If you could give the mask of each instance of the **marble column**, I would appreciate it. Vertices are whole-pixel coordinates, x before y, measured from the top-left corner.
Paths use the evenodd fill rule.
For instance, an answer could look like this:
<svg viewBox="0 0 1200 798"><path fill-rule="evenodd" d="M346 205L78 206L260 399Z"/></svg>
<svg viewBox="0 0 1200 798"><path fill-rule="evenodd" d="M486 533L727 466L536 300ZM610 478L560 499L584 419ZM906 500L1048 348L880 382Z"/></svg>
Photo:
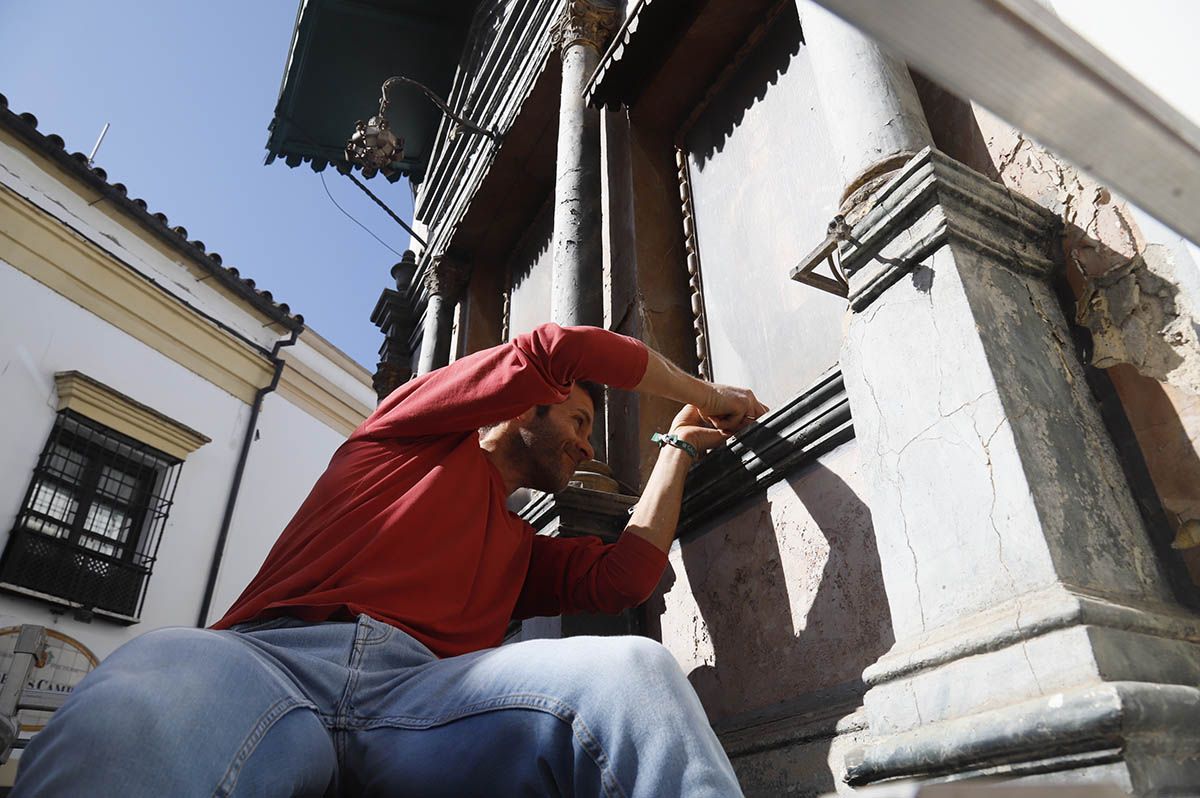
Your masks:
<svg viewBox="0 0 1200 798"><path fill-rule="evenodd" d="M413 251L407 250L400 261L391 267L391 274L396 287L383 290L370 319L383 333L384 341L379 350L380 357L373 379L373 386L380 401L412 376L412 354L410 348L410 339L413 323L412 317L411 286L416 270L416 260Z"/></svg>
<svg viewBox="0 0 1200 798"><path fill-rule="evenodd" d="M564 13L554 28L553 38L563 62L559 112L552 245L551 320L563 326L578 325L604 326L603 278L601 147L601 111L587 106L583 97L586 84L599 63L600 56L618 21L617 10L611 3L568 0ZM608 466L596 459L582 464L575 481L588 488L612 491L619 489ZM606 456L606 413L604 407L597 407L592 440L598 459Z"/></svg>
<svg viewBox="0 0 1200 798"><path fill-rule="evenodd" d="M914 155L931 143L932 139L911 77L905 65L880 49L876 43L825 9L808 0L798 0L798 10L815 82L843 179L842 210L850 220L863 209L869 196Z"/></svg>
<svg viewBox="0 0 1200 798"><path fill-rule="evenodd" d="M552 320L563 325L601 325L603 318L602 283L600 124L600 111L586 106L583 94L587 82L597 65L605 43L617 24L617 11L612 5L584 0L568 0L565 13L555 28L554 37L562 59L562 80L559 115L553 232Z"/></svg>
<svg viewBox="0 0 1200 798"><path fill-rule="evenodd" d="M449 360L454 310L469 277L469 270L465 264L443 255L433 260L426 273L427 302L423 326L423 335L418 372L424 374L448 364Z"/></svg>

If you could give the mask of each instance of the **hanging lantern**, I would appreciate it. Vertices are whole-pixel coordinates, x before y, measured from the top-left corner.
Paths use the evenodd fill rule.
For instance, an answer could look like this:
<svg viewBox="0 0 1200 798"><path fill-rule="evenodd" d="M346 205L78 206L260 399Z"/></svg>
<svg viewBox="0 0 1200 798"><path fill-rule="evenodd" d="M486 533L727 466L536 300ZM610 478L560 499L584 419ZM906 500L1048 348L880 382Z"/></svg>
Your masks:
<svg viewBox="0 0 1200 798"><path fill-rule="evenodd" d="M346 155L349 162L376 169L384 169L403 158L403 140L397 137L390 129L390 125L382 107L380 113L365 121L357 120L355 130L346 146Z"/></svg>

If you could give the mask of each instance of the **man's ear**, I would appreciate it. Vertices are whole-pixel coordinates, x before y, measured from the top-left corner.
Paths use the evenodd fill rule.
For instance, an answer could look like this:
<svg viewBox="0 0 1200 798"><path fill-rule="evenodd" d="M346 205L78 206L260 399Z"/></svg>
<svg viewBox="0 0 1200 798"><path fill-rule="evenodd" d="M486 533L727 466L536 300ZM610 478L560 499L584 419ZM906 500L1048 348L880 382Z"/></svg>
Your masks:
<svg viewBox="0 0 1200 798"><path fill-rule="evenodd" d="M528 424L534 417L538 408L536 405L529 408L514 419L523 425Z"/></svg>

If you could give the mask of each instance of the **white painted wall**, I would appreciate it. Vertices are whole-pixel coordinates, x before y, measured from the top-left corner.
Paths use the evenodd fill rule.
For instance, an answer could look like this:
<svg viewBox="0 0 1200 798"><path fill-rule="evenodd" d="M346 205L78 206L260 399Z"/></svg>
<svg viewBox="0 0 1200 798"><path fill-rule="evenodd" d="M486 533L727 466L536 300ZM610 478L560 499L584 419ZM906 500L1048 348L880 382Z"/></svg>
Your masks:
<svg viewBox="0 0 1200 798"><path fill-rule="evenodd" d="M212 438L185 460L145 601L141 623L127 628L99 618L87 625L52 612L50 604L0 593L0 616L13 616L20 622L44 623L86 643L100 658L134 636L154 627L194 623L220 517L249 408L244 403L0 260L0 364L0 392L5 410L0 415L0 540L5 542L23 501L38 456L53 425L58 401L52 376L58 371L77 370Z"/></svg>
<svg viewBox="0 0 1200 798"><path fill-rule="evenodd" d="M224 614L256 573L276 539L325 468L331 455L344 439L342 435L312 417L277 394L269 394L265 399L257 426L259 437L253 444L248 458L242 489L235 511L208 622L215 622Z"/></svg>
<svg viewBox="0 0 1200 798"><path fill-rule="evenodd" d="M0 259L0 471L0 549L6 543L56 415L55 372L76 370L213 439L184 461L138 625L125 626L97 616L90 622L77 621L71 611L34 599L0 592L0 625L39 623L82 642L102 659L131 638L157 627L195 624L251 408L245 403ZM254 574L264 557L345 435L276 393L267 395L258 422L259 437L251 448L210 617L219 617ZM22 148L0 140L0 182L188 303L269 349L277 335L243 302L212 288L212 281L199 282L180 257L165 255L135 234L137 222L115 210L90 205L73 178L28 156ZM297 345L284 350L288 356L370 409L375 401L369 373L308 330Z"/></svg>

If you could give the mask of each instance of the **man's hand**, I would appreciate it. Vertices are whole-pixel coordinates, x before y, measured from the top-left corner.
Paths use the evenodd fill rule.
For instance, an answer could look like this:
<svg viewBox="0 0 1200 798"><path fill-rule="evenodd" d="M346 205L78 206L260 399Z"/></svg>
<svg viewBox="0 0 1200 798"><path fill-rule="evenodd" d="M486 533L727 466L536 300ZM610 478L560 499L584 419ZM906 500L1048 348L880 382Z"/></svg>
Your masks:
<svg viewBox="0 0 1200 798"><path fill-rule="evenodd" d="M703 419L719 430L728 433L734 433L744 428L747 424L768 412L768 408L758 400L750 389L712 383L709 397L699 408L699 412Z"/></svg>
<svg viewBox="0 0 1200 798"><path fill-rule="evenodd" d="M693 405L685 405L675 417L672 422L670 432L677 435L683 440L693 446L701 453L708 451L724 443L731 434L715 428L706 422L699 410Z"/></svg>
<svg viewBox="0 0 1200 798"><path fill-rule="evenodd" d="M685 404L695 405L704 419L718 429L732 434L744 428L746 424L767 412L768 408L759 402L751 390L733 386L708 383L684 372L660 354L651 349L648 354L646 371L640 383L635 387L636 391L666 398Z"/></svg>

